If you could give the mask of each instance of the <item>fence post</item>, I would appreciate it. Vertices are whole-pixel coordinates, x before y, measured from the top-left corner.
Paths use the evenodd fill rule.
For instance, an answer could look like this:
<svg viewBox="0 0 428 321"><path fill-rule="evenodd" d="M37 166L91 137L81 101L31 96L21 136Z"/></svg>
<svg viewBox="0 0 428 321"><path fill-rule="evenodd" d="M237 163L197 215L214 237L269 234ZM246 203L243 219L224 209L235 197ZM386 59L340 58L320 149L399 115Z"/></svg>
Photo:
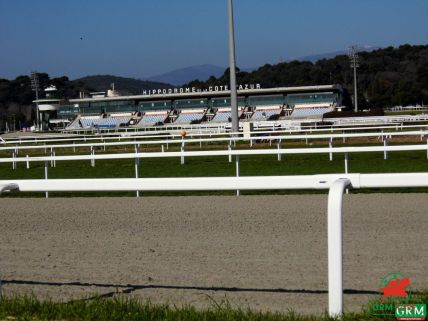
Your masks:
<svg viewBox="0 0 428 321"><path fill-rule="evenodd" d="M383 141L384 143L384 144L385 149L388 145L388 140L386 136ZM384 151L384 160L387 160L388 158L388 153L386 149Z"/></svg>
<svg viewBox="0 0 428 321"><path fill-rule="evenodd" d="M345 174L348 174L349 170L348 169L348 153L345 153L344 156L344 162ZM349 189L346 189L346 194L349 194Z"/></svg>
<svg viewBox="0 0 428 321"><path fill-rule="evenodd" d="M232 156L230 152L231 152L231 146L229 143L228 148L229 154L228 159L230 164L232 161Z"/></svg>
<svg viewBox="0 0 428 321"><path fill-rule="evenodd" d="M44 170L45 176L45 180L48 180L48 161L45 161L45 166ZM45 194L45 198L48 198L49 196L49 194L46 190Z"/></svg>
<svg viewBox="0 0 428 321"><path fill-rule="evenodd" d="M331 149L333 146L333 140L332 136L329 140L329 148ZM333 154L330 150L329 156L329 160L332 161L333 159Z"/></svg>
<svg viewBox="0 0 428 321"><path fill-rule="evenodd" d="M91 167L95 167L95 159L93 158L91 158ZM95 151L92 145L91 148L91 155L93 156L95 155Z"/></svg>
<svg viewBox="0 0 428 321"><path fill-rule="evenodd" d="M184 143L183 141L181 148L181 154L182 152L181 159L181 164L182 166L185 162L184 153Z"/></svg>
<svg viewBox="0 0 428 321"><path fill-rule="evenodd" d="M278 153L278 161L281 161L282 160L282 156L280 152L279 151L281 148L281 141L280 139L277 145Z"/></svg>
<svg viewBox="0 0 428 321"><path fill-rule="evenodd" d="M337 317L342 315L343 311L343 248L342 223L343 219L342 215L343 205L343 193L346 187L352 183L349 179L337 179L331 186L329 191L328 202L328 275L329 313L330 317Z"/></svg>
<svg viewBox="0 0 428 321"><path fill-rule="evenodd" d="M345 174L348 174L348 153L345 153L344 156L344 162Z"/></svg>
<svg viewBox="0 0 428 321"><path fill-rule="evenodd" d="M26 162L26 166L28 170L30 167L28 157L29 159L29 155L26 155L27 161Z"/></svg>
<svg viewBox="0 0 428 321"><path fill-rule="evenodd" d="M235 161L236 169L236 177L239 177L240 173L240 160L239 155L236 155ZM238 190L236 190L236 195L239 196L240 196L240 191Z"/></svg>
<svg viewBox="0 0 428 321"><path fill-rule="evenodd" d="M14 150L12 153L13 162L12 163L12 169L15 170L16 168L16 160L15 162L16 155Z"/></svg>
<svg viewBox="0 0 428 321"><path fill-rule="evenodd" d="M136 157L135 158L134 162L135 170L135 178L138 179L139 177L139 169L140 159ZM135 153L138 154L139 152L139 145L135 145ZM136 196L138 199L140 195L139 191L136 191ZM163 148L163 145L162 146Z"/></svg>

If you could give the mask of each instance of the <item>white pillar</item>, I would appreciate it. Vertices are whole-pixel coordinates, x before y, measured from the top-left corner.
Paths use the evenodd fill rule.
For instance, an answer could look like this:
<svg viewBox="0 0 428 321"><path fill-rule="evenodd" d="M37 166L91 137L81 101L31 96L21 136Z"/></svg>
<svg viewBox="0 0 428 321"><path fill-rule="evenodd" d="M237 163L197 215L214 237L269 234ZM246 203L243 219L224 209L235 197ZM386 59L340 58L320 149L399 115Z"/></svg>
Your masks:
<svg viewBox="0 0 428 321"><path fill-rule="evenodd" d="M45 180L48 180L48 161L45 161L45 166L44 170L45 174ZM49 196L48 192L46 190L45 194L45 198L48 198Z"/></svg>
<svg viewBox="0 0 428 321"><path fill-rule="evenodd" d="M388 153L386 149L384 151L384 160L388 159ZM384 139L384 147L387 147L388 143L388 140L386 136Z"/></svg>
<svg viewBox="0 0 428 321"><path fill-rule="evenodd" d="M349 179L338 179L330 187L328 199L328 283L329 307L329 313L330 317L340 317L343 312L343 235L342 217L343 203L343 193L346 187L350 185L351 183Z"/></svg>
<svg viewBox="0 0 428 321"><path fill-rule="evenodd" d="M236 155L235 163L236 165L236 177L239 177L240 173L240 162L239 155ZM240 196L240 191L238 190L236 190L236 195L239 196Z"/></svg>

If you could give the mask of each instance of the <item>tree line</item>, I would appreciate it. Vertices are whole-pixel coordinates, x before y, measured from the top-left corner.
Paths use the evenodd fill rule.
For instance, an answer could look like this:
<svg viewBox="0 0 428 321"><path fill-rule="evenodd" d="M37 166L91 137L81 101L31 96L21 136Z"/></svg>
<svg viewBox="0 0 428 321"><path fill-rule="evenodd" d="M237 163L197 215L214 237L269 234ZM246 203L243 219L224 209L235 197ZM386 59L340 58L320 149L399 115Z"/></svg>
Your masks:
<svg viewBox="0 0 428 321"><path fill-rule="evenodd" d="M47 73L37 73L39 85L39 97L44 98L44 89L53 84L58 90L58 96L66 100L79 97L79 92L87 93L98 91L105 91L110 88L113 83L115 84L115 90L122 95L134 95L139 94L144 90L163 88L173 88L168 84L114 76L110 75L100 75L90 76L74 80L71 80L66 76L54 78L50 78ZM15 80L0 79L0 129L5 128L5 121L20 123L22 127L32 125L36 117L34 104L31 102L36 99L35 91L32 89L30 76L26 75L24 76L18 76Z"/></svg>
<svg viewBox="0 0 428 321"><path fill-rule="evenodd" d="M373 108L381 108L399 105L405 106L426 103L428 102L428 45L417 45L413 46L406 44L397 48L389 47L369 52L359 52L359 66L357 70L358 104L360 109ZM344 88L344 104L351 108L353 103L353 71L350 65L350 58L346 55L339 55L331 59L322 59L314 63L307 61L292 61L272 65L267 64L252 72L244 72L237 69L237 83L260 83L264 88L279 87L333 84L341 84ZM186 85L192 87L206 87L229 83L229 68L220 78L211 77L205 82L193 81Z"/></svg>
<svg viewBox="0 0 428 321"><path fill-rule="evenodd" d="M360 108L381 108L399 105L409 105L422 104L428 102L428 45L410 45L406 44L397 48L389 47L369 52L359 52L358 85L358 99ZM352 108L353 94L353 74L348 56L344 55L339 55L331 59L323 59L314 63L307 61L292 61L272 65L267 64L252 72L237 71L237 83L260 83L265 88L283 86L296 86L334 84L340 84L344 87L345 105ZM113 76L91 76L71 81L67 76L51 78L45 73L38 73L40 89L53 85L57 87L59 96L65 99L78 97L79 92L105 91L111 83L115 83L117 89L128 94L139 94L143 89L162 88L171 88L171 85ZM0 79L0 121L14 114L14 120L31 124L35 117L34 108L32 102L35 98L35 93L31 87L31 80L29 76L20 76L13 80ZM206 81L195 80L184 86L191 87L206 88L210 86L229 84L229 69L226 69L223 75L217 78L212 76Z"/></svg>

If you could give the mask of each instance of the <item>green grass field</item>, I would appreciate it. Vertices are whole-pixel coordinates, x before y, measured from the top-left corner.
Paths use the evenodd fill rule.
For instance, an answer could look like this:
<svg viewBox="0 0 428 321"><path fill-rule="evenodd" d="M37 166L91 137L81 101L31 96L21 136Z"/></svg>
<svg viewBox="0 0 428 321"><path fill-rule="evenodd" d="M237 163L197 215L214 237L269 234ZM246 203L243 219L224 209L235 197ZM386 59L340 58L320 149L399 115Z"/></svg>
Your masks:
<svg viewBox="0 0 428 321"><path fill-rule="evenodd" d="M246 176L303 175L333 173L344 173L344 154L335 154L333 161L329 161L329 154L315 154L311 155L283 155L281 161L277 161L277 155L240 156L240 176ZM197 177L220 176L235 176L235 162L228 163L228 156L218 157L187 157L185 165L180 165L180 158L163 158L141 159L139 177ZM427 152L423 151L415 151L413 152L390 152L387 160L383 160L383 152L371 153L357 153L349 155L349 173L356 173L428 172ZM48 178L135 178L134 160L97 160L95 168L91 166L89 161L58 161L55 167L49 167ZM44 164L40 162L31 164L31 169L26 169L25 163L18 163L18 169L12 170L12 164L0 164L0 179L4 180L11 179L39 179L44 178ZM206 192L185 192L179 193L165 192L151 192L144 195L206 195ZM99 196L126 195L130 196L134 193L68 193L77 196L90 195ZM402 192L409 191L428 191L428 189L395 189L394 191ZM246 194L262 193L276 194L281 191L250 192ZM70 154L69 151L58 150L57 155ZM230 192L218 192L215 194L234 194ZM51 194L51 196L58 195L65 195L62 193ZM11 193L15 196L24 194ZM96 154L103 153L100 149Z"/></svg>

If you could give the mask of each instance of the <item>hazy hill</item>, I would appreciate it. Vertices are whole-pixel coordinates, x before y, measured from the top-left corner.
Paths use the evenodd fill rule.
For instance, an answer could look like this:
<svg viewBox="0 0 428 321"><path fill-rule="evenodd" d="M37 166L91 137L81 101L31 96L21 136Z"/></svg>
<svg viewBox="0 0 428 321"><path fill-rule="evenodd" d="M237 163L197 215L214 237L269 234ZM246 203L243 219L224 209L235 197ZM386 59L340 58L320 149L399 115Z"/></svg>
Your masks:
<svg viewBox="0 0 428 321"><path fill-rule="evenodd" d="M153 81L141 80L130 78L121 77L110 75L94 75L80 78L73 81L77 83L81 83L85 85L85 87L92 88L97 91L106 91L111 88L111 84L114 83L115 89L116 90L123 95L129 94L134 95L141 94L143 90L158 89L171 88L173 87L169 84L158 82Z"/></svg>
<svg viewBox="0 0 428 321"><path fill-rule="evenodd" d="M337 57L335 56L343 55L347 55L349 51L345 50L341 50L339 51L335 51L331 52L312 55L310 55L290 60L289 61L295 60L304 61L310 61L314 63L320 60L325 59L331 59ZM363 45L365 46L359 46L358 49L359 52L370 52L374 50L381 49L380 47L376 47L368 45Z"/></svg>
<svg viewBox="0 0 428 321"><path fill-rule="evenodd" d="M391 47L360 53L360 67L358 71L358 99L360 108L373 107L385 107L399 105L419 104L428 102L428 45L403 45L397 48ZM297 60L273 65L267 64L251 72L243 71L237 74L237 83L260 83L263 88L282 86L292 86L334 84L342 84L347 93L352 93L353 77L348 56L342 54L330 59L321 59L315 62ZM90 76L70 81L67 76L51 78L45 73L39 73L40 88L45 88L53 83L58 89L59 95L64 98L77 98L80 91L105 91L110 88L110 83L115 83L115 88L125 94L141 94L143 90L169 88L173 86L164 83L120 77L108 75ZM12 80L0 79L0 131L8 116L15 115L15 121L30 122L35 116L32 102L35 98L35 94L31 89L31 82L28 74ZM209 77L207 81L194 80L186 85L202 88L212 85L223 85L229 83L229 74L227 69L216 77ZM347 105L352 105L348 95Z"/></svg>
<svg viewBox="0 0 428 321"><path fill-rule="evenodd" d="M194 80L206 81L210 76L218 77L222 75L225 69L224 67L214 66L216 65L204 64L206 65L191 66L184 68L174 70L167 73L155 76L148 78L148 80L172 84L176 86L179 86Z"/></svg>
<svg viewBox="0 0 428 321"><path fill-rule="evenodd" d="M148 80L171 84L175 86L180 86L194 80L204 81L208 80L210 76L219 77L225 72L226 67L224 67L208 64L196 65L178 69L159 75L153 76L146 79ZM310 61L314 63L319 60L333 58L338 55L347 55L347 50L338 51L312 55L311 55L294 59L292 60L306 61ZM359 51L372 51L380 48L366 45L359 47ZM252 72L258 68L242 68L241 71Z"/></svg>

